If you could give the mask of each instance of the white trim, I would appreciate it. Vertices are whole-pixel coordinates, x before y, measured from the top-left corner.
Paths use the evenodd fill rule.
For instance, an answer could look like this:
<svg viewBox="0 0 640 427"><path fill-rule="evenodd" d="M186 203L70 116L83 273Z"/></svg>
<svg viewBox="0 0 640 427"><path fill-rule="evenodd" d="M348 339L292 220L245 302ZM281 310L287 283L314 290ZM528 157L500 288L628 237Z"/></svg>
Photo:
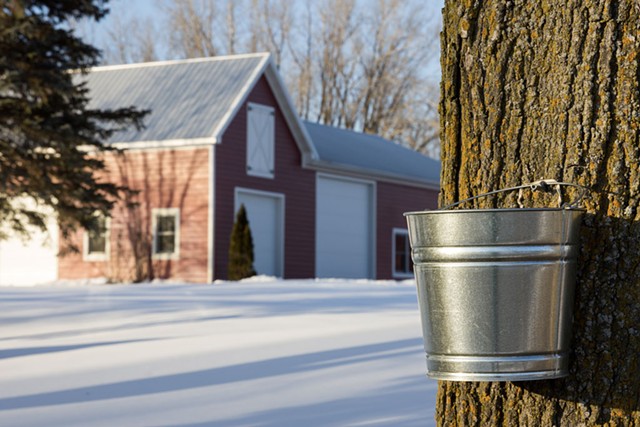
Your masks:
<svg viewBox="0 0 640 427"><path fill-rule="evenodd" d="M181 226L180 221L180 208L152 208L152 260L176 260L180 259L180 230ZM175 218L174 245L174 252L169 254L165 253L156 253L157 247L157 237L156 233L157 219L159 215L164 216L174 216Z"/></svg>
<svg viewBox="0 0 640 427"><path fill-rule="evenodd" d="M100 262L109 261L110 257L110 248L111 226L111 218L106 216L105 221L105 252L99 252L89 253L89 232L86 230L84 230L83 235L83 246L82 257L83 261L94 262Z"/></svg>
<svg viewBox="0 0 640 427"><path fill-rule="evenodd" d="M280 233L277 237L279 240L279 263L280 277L284 277L285 273L285 239L286 235L285 231L286 219L285 221L286 211L286 196L282 193L271 192L241 187L235 187L234 194L234 217L240 206L238 194L242 193L252 195L256 195L275 199L279 202L280 214L279 222Z"/></svg>
<svg viewBox="0 0 640 427"><path fill-rule="evenodd" d="M128 64L109 65L93 67L88 70L91 72L107 71L125 69L145 68L149 67L170 65L190 63L208 62L212 62L245 58L264 57L268 57L270 54L266 52L257 53L239 54L207 57L184 59L158 61Z"/></svg>
<svg viewBox="0 0 640 427"><path fill-rule="evenodd" d="M106 145L125 150L142 149L171 148L187 148L203 146L209 146L218 143L217 139L213 138L194 138L190 139L175 139L155 141L152 140L148 141L124 142L120 142L106 143Z"/></svg>
<svg viewBox="0 0 640 427"><path fill-rule="evenodd" d="M49 236L52 246L51 245L55 259L54 265L55 273L53 276L55 281L60 278L59 273L60 267L59 262L60 256L59 247L60 235L61 233L58 226L57 220L57 216L53 216L53 223L48 224L48 230ZM33 235L31 239L33 242Z"/></svg>
<svg viewBox="0 0 640 427"><path fill-rule="evenodd" d="M280 73L275 66L270 56L268 67L266 67L264 75L271 88L286 122L302 155L302 166L305 167L308 162L319 159L319 154L299 115L295 109L295 103L293 102Z"/></svg>
<svg viewBox="0 0 640 427"><path fill-rule="evenodd" d="M246 99L250 92L257 83L260 77L269 63L270 58L270 54L264 55L263 61L256 68L251 76L247 81L244 87L241 89L224 116L219 122L218 126L214 129L211 134L216 140L220 139L234 118L240 110L245 99Z"/></svg>
<svg viewBox="0 0 640 427"><path fill-rule="evenodd" d="M214 268L215 246L214 244L215 240L214 236L215 230L215 186L216 182L215 177L215 146L209 146L209 176L208 183L209 187L208 198L208 225L207 246L208 250L207 263L207 282L212 282L214 279Z"/></svg>
<svg viewBox="0 0 640 427"><path fill-rule="evenodd" d="M315 247L316 255L318 252L318 225L319 221L318 217L319 213L318 205L319 187L319 182L321 178L331 179L364 184L368 185L370 192L370 197L369 206L371 223L369 224L370 242L370 246L368 255L369 259L369 279L376 279L377 265L377 181L342 175L340 175L316 172L316 186L315 190L316 196L315 201L316 205L315 214L316 229L314 234L315 238ZM316 257L315 268L315 275L318 276L318 264Z"/></svg>
<svg viewBox="0 0 640 427"><path fill-rule="evenodd" d="M391 243L392 247L392 260L391 258L392 276L393 278L402 279L409 279L414 277L413 271L410 271L405 273L401 272L397 272L396 265L396 236L399 234L406 236L407 247L405 249L408 257L411 258L411 249L409 243L409 235L407 229L399 228L392 228L392 239Z"/></svg>

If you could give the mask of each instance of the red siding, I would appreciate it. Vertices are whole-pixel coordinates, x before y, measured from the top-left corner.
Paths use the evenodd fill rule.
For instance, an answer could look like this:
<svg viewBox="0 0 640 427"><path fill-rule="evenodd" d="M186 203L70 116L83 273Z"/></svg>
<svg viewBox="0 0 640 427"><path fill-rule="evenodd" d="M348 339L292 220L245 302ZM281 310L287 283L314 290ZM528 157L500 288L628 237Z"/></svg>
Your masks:
<svg viewBox="0 0 640 427"><path fill-rule="evenodd" d="M437 208L438 191L430 190L382 182L377 182L377 222L376 279L393 279L392 262L393 228L399 228L406 229L406 221L402 213Z"/></svg>
<svg viewBox="0 0 640 427"><path fill-rule="evenodd" d="M236 187L280 193L285 195L285 209L284 278L307 278L315 276L315 171L302 169L302 161L300 152L280 110L266 79L262 76L240 109L223 136L221 144L216 146L215 163L215 196L216 200L215 227L215 259L214 274L216 279L225 279L227 272L228 250L229 240L234 219L234 200ZM246 138L247 102L275 107L275 179L254 177L246 175Z"/></svg>
<svg viewBox="0 0 640 427"><path fill-rule="evenodd" d="M136 205L127 205L126 201L118 203L112 212L110 232L110 261L96 262L84 262L81 254L71 254L59 259L59 277L63 279L77 279L95 277L107 277L114 280L135 280L137 276L150 270L152 278L169 278L180 281L207 282L207 250L209 175L209 148L192 149L129 151L118 157L109 156L107 162L110 173L105 178L111 182L122 183L140 192L128 199ZM151 231L151 214L153 208L180 208L180 236L179 259L162 261L151 259L150 251ZM82 249L82 232L78 232L72 239Z"/></svg>

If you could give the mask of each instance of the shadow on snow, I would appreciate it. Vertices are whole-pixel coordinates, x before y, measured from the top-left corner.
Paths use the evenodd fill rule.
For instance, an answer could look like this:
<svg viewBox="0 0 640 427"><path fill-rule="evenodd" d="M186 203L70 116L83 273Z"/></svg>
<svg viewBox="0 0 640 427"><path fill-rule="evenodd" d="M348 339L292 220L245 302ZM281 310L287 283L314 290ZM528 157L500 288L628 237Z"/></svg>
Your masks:
<svg viewBox="0 0 640 427"><path fill-rule="evenodd" d="M407 354L416 354L422 352L422 339L406 339L401 340L284 357L209 369L119 382L115 383L82 387L71 389L0 399L0 410L18 409L98 401L199 388L302 372L317 370L381 359L400 357Z"/></svg>

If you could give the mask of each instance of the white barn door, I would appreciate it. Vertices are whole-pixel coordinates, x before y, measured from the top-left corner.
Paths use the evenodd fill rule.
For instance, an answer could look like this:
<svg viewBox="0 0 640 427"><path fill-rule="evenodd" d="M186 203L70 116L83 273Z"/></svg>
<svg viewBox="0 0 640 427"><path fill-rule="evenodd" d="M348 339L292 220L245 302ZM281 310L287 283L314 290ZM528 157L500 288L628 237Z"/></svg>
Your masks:
<svg viewBox="0 0 640 427"><path fill-rule="evenodd" d="M258 274L279 277L283 277L284 243L284 196L280 194L237 188L235 198L235 212L239 210L241 203L245 206L254 244L254 268Z"/></svg>
<svg viewBox="0 0 640 427"><path fill-rule="evenodd" d="M47 283L57 280L58 276L58 228L56 218L44 208L43 213L47 214L47 226L48 232L43 232L32 227L30 239L24 241L8 232L10 237L5 240L0 240L0 286L6 285L25 286ZM28 207L35 208L34 204L26 199L23 203Z"/></svg>
<svg viewBox="0 0 640 427"><path fill-rule="evenodd" d="M369 182L318 174L317 183L316 248L316 276L323 278L335 277L340 278L374 278L375 273L374 250L375 244L373 183Z"/></svg>

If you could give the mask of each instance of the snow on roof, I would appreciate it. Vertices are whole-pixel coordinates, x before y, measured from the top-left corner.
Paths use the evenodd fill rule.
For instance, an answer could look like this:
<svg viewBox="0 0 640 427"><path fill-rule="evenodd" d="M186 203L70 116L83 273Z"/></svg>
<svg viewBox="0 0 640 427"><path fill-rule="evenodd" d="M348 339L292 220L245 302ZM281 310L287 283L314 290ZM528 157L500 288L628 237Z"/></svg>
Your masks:
<svg viewBox="0 0 640 427"><path fill-rule="evenodd" d="M432 184L437 186L439 182L440 166L439 162L401 145L377 136L304 121L304 123L320 158L319 164L341 168L350 168L354 170L373 170L391 177L406 178Z"/></svg>

